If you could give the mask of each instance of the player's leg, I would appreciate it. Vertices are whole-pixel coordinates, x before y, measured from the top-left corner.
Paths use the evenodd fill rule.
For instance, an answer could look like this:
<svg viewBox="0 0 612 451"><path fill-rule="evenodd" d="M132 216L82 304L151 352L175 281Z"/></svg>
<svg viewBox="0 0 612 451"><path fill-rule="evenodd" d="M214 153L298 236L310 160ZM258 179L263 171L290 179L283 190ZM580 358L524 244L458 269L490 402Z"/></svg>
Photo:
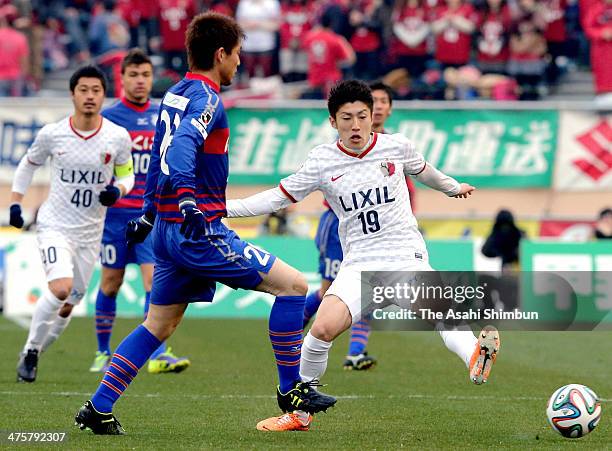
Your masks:
<svg viewBox="0 0 612 451"><path fill-rule="evenodd" d="M70 295L60 309L43 343L42 350L46 350L63 332L70 322L71 314L74 306L79 304L84 296L91 278L98 255L99 247L99 245L76 247L73 257L74 276Z"/></svg>
<svg viewBox="0 0 612 451"><path fill-rule="evenodd" d="M90 428L94 433L116 435L124 432L122 427L112 414L113 406L136 376L141 368L161 343L171 336L183 317L187 304L151 305L145 322L132 331L120 344L113 355L108 369L97 390L90 400L85 403L78 412L75 418L75 422L81 429Z"/></svg>
<svg viewBox="0 0 612 451"><path fill-rule="evenodd" d="M116 298L123 282L125 270L125 266L114 267L108 266L113 264L116 265L117 261L112 259L111 249L114 249L116 254L116 249L113 244L102 243L102 255L107 254L102 260L101 281L96 300L95 313L95 328L98 347L94 361L88 371L95 372L102 372L106 371L111 355L110 341L116 313Z"/></svg>
<svg viewBox="0 0 612 451"><path fill-rule="evenodd" d="M328 288L330 287L333 280L322 279L320 288L314 291L307 295L304 309L303 328L307 328L306 327L319 308L322 300Z"/></svg>
<svg viewBox="0 0 612 451"><path fill-rule="evenodd" d="M351 325L351 315L345 303L334 295L325 295L311 329L304 339L301 352L300 375L303 383L313 386L319 386L319 379L323 374L327 365L328 353L334 339ZM295 406L279 393L278 400L279 406L286 413L260 421L257 425L257 430L276 432L299 430L304 431L308 430L312 421L312 412L302 410L299 405Z"/></svg>
<svg viewBox="0 0 612 451"><path fill-rule="evenodd" d="M370 327L369 318L362 318L361 320L352 325L348 353L343 365L345 370L367 370L374 367L378 361L374 357L370 356L366 350L369 341L370 331Z"/></svg>
<svg viewBox="0 0 612 451"><path fill-rule="evenodd" d="M37 236L42 262L47 278L48 286L37 301L36 306L31 322L27 339L20 356L17 368L17 381L32 382L36 379L38 359L45 339L55 320L61 307L72 291L73 275L72 251L68 243L62 235L55 233L47 233L39 232Z"/></svg>
<svg viewBox="0 0 612 451"><path fill-rule="evenodd" d="M168 347L164 341L153 353L150 358L147 369L149 373L178 373L188 368L191 364L190 360L186 357L178 357L172 352L172 348ZM154 268L153 263L144 263L140 264L143 287L145 291L145 306L144 317L147 318L150 304L150 298ZM138 257L137 261L152 261L152 254L150 258L142 258ZM136 245L137 249L146 243L147 242Z"/></svg>

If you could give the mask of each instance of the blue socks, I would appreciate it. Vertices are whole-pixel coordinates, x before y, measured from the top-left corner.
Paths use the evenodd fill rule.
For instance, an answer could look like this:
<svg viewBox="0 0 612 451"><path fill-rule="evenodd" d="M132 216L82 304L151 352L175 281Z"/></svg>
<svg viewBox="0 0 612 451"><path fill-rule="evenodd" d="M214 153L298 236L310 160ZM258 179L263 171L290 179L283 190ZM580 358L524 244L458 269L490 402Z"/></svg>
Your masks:
<svg viewBox="0 0 612 451"><path fill-rule="evenodd" d="M119 398L137 374L139 370L146 362L155 349L162 343L141 324L129 335L123 340L113 355L109 368L96 391L91 400L94 407L98 412L105 413L111 412L114 404Z"/></svg>
<svg viewBox="0 0 612 451"><path fill-rule="evenodd" d="M96 333L98 344L98 351L108 353L110 356L110 339L116 312L116 297L106 296L100 288L96 299L95 314L95 321Z"/></svg>
<svg viewBox="0 0 612 451"><path fill-rule="evenodd" d="M269 334L276 361L279 377L280 392L286 393L293 388L295 382L300 380L299 372L302 340L302 329L305 301L305 296L277 296L273 305L269 319Z"/></svg>
<svg viewBox="0 0 612 451"><path fill-rule="evenodd" d="M308 295L306 298L303 317L303 328L305 328L310 320L316 313L321 303L321 299L319 295L319 290L316 290Z"/></svg>
<svg viewBox="0 0 612 451"><path fill-rule="evenodd" d="M352 356L356 356L364 352L367 346L370 330L370 326L367 320L363 319L353 325L351 329L351 335L350 339L348 355Z"/></svg>
<svg viewBox="0 0 612 451"><path fill-rule="evenodd" d="M166 343L162 342L160 346L153 353L150 357L150 359L156 359L159 355L164 353L165 351L166 353ZM146 319L148 313L150 301L150 292L146 292L144 311L144 319Z"/></svg>

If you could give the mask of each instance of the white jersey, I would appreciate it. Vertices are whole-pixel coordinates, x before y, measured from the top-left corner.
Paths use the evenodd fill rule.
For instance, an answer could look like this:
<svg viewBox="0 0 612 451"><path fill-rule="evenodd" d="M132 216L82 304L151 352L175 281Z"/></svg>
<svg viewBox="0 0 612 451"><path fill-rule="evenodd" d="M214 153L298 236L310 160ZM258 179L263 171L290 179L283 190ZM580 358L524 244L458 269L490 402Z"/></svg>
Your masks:
<svg viewBox="0 0 612 451"><path fill-rule="evenodd" d="M426 247L411 208L405 176L418 175L425 167L425 160L408 139L399 134L392 135L373 133L369 146L357 156L345 150L339 142L320 145L314 148L299 171L281 181L280 189L294 201L299 201L315 190L320 190L339 219L339 235L343 251L343 266L356 265L385 269L384 262L399 263L417 260L428 261Z"/></svg>
<svg viewBox="0 0 612 451"><path fill-rule="evenodd" d="M113 180L114 166L126 164L131 158L132 143L128 131L103 117L99 130L88 136L80 135L72 126L71 118L66 118L58 122L47 125L40 130L26 155L29 162L35 165L43 165L47 159L51 157L51 179L49 195L40 208L37 217L37 228L42 231L54 231L63 233L70 240L78 244L100 243L106 209L99 201L98 194Z"/></svg>

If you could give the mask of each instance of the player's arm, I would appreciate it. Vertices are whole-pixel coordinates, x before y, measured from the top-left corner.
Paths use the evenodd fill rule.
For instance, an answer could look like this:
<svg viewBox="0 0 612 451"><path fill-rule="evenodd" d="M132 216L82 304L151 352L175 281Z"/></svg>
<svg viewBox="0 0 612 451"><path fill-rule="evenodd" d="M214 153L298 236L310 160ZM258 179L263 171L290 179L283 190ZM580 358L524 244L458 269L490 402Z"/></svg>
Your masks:
<svg viewBox="0 0 612 451"><path fill-rule="evenodd" d="M475 189L472 185L460 183L453 178L443 173L430 164L426 162L422 154L416 151L413 144L408 141L406 163L404 166L404 175L413 177L418 181L436 190L445 193L448 197L464 198L468 197Z"/></svg>
<svg viewBox="0 0 612 451"><path fill-rule="evenodd" d="M119 198L124 196L133 188L135 179L133 167L133 162L131 154L132 144L128 131L124 130L125 134L121 138L116 158L114 164L114 169L115 185L108 184L105 188L99 195L99 200L102 205L107 206L113 205Z"/></svg>
<svg viewBox="0 0 612 451"><path fill-rule="evenodd" d="M311 153L306 161L298 171L282 180L278 187L258 193L245 199L238 199L228 200L226 204L227 217L231 218L236 217L244 217L268 214L285 208L291 204L300 201L312 192L318 189L320 185L320 178L317 160Z"/></svg>
<svg viewBox="0 0 612 451"><path fill-rule="evenodd" d="M43 128L37 135L33 143L21 160L15 172L10 199L10 217L9 224L17 228L22 228L24 223L22 215L21 205L24 195L31 183L35 171L43 165L51 153L50 148L50 138L48 129Z"/></svg>

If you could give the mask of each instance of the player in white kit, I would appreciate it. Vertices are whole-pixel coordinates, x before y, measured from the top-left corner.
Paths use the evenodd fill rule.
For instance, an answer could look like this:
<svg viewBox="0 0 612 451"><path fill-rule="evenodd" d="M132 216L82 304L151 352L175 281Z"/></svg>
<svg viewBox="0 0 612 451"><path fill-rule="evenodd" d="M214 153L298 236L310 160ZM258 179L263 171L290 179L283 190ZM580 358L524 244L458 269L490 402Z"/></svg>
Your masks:
<svg viewBox="0 0 612 451"><path fill-rule="evenodd" d="M373 99L369 87L360 81L350 80L340 83L331 90L328 102L331 125L338 130L339 140L332 144L324 144L314 148L298 172L282 180L278 187L241 200L227 201L228 217L253 216L273 212L301 200L314 190L320 190L339 219L339 231L344 257L337 277L325 294L312 327L303 341L300 374L303 381L319 380L326 368L328 353L334 339L361 318L361 271L430 271L427 250L411 210L405 176L412 176L422 183L451 197L467 198L475 188L456 181L428 164L410 141L400 134L388 135L371 132ZM476 339L471 330L439 330L446 346L463 360L470 371L470 378L475 384L485 383L499 349L499 333L488 325ZM313 417L297 410L262 421L256 427L267 431L306 430Z"/></svg>
<svg viewBox="0 0 612 451"><path fill-rule="evenodd" d="M23 226L20 204L36 170L51 158L51 183L48 197L39 209L37 220L37 237L48 286L36 303L28 337L17 366L17 381L32 382L36 379L38 357L61 333L68 324L73 306L79 303L84 295L98 257L106 209L131 190L134 180L131 152L132 143L128 131L101 117L100 112L105 95L106 83L103 73L95 66L86 66L77 70L70 79L70 89L74 106L73 115L42 128L16 170L12 188L10 214L10 224L18 228ZM114 175L115 183L111 184Z"/></svg>

